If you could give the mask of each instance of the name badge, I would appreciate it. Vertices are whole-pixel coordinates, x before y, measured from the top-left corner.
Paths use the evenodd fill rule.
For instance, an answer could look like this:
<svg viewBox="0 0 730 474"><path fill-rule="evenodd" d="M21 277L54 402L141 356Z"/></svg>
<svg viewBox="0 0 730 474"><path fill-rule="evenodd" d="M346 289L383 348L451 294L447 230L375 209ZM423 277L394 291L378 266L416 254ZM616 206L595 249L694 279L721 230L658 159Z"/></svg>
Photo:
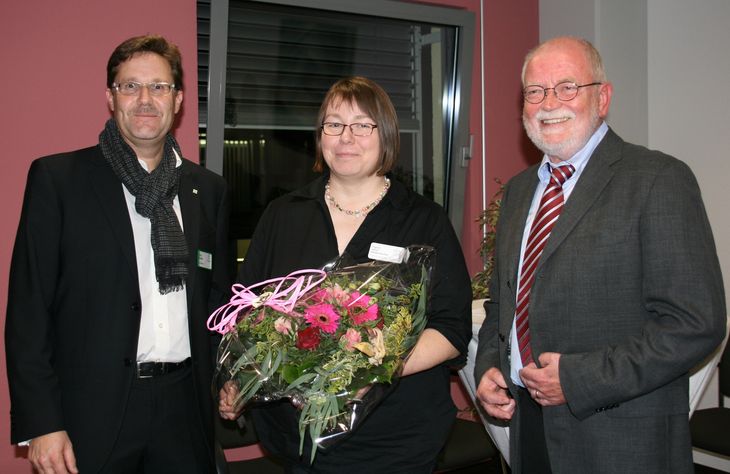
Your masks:
<svg viewBox="0 0 730 474"><path fill-rule="evenodd" d="M198 267L210 270L212 270L212 265L213 263L212 258L212 254L204 251L198 250L197 255L197 263Z"/></svg>
<svg viewBox="0 0 730 474"><path fill-rule="evenodd" d="M401 263L407 260L410 252L405 248L372 242L368 254L368 258L375 260L383 261L393 263Z"/></svg>

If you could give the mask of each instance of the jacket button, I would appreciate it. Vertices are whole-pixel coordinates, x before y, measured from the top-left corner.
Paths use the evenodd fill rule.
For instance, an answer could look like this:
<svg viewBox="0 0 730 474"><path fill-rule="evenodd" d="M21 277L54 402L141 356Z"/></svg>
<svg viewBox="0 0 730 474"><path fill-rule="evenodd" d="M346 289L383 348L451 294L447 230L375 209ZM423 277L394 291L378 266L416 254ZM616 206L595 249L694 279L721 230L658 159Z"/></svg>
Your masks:
<svg viewBox="0 0 730 474"><path fill-rule="evenodd" d="M141 306L139 302L134 302L131 306L131 310L135 312L139 312L141 308Z"/></svg>

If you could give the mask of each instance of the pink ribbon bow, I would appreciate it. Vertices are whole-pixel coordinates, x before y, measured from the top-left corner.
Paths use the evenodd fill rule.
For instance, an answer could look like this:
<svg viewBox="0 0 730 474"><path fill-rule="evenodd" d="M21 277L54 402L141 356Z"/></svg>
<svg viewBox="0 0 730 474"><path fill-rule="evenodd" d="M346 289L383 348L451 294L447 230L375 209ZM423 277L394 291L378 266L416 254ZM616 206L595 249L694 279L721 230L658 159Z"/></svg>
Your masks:
<svg viewBox="0 0 730 474"><path fill-rule="evenodd" d="M267 306L278 311L289 313L293 310L298 300L307 292L321 283L326 278L326 271L311 269L306 269L293 272L286 276L267 280L248 287L238 283L232 286L233 295L228 303L219 308L209 316L207 323L208 329L223 334L230 332L235 326L239 312L249 308L257 308L261 306ZM265 286L276 283L273 291L256 294L251 290Z"/></svg>

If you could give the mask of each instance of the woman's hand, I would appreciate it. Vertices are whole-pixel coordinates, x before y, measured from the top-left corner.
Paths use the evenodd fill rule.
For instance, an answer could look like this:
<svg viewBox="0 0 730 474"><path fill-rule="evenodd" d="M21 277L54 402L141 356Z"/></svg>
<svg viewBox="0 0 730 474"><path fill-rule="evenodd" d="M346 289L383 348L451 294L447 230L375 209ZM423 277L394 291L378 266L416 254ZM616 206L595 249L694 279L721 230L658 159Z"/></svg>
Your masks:
<svg viewBox="0 0 730 474"><path fill-rule="evenodd" d="M239 394L239 391L237 387L233 382L229 380L222 387L219 394L219 413L222 418L228 420L234 420L238 418L243 410L242 406L236 409L235 402Z"/></svg>

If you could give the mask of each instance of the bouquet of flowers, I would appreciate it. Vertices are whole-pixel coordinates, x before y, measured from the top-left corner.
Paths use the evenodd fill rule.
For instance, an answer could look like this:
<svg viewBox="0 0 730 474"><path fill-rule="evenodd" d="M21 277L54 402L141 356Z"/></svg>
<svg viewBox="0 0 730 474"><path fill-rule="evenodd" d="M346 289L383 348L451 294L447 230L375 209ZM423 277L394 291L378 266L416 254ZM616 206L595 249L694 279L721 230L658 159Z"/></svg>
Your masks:
<svg viewBox="0 0 730 474"><path fill-rule="evenodd" d="M284 277L265 281L252 286L234 285L231 301L214 312L208 320L208 327L223 334L218 353L216 384L218 388L230 380L237 385L239 405L271 401L287 398L301 410L299 418L300 454L307 431L313 441L311 459L315 457L317 447L326 448L352 431L377 404L400 373L402 366L425 326L427 296L433 247L413 246L406 249L400 263L374 261L349 266L344 257L321 270L301 270Z"/></svg>

